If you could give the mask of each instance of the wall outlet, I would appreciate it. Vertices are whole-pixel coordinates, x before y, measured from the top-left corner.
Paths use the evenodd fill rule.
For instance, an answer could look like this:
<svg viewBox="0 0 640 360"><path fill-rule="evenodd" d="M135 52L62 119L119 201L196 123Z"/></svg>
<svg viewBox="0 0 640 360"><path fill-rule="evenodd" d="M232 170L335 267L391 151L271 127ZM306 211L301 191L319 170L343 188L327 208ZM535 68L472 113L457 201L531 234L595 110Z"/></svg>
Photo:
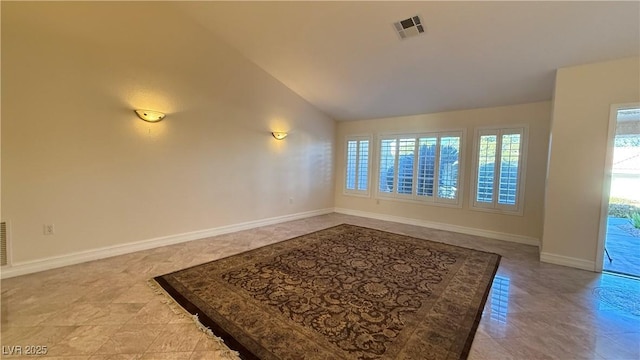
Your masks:
<svg viewBox="0 0 640 360"><path fill-rule="evenodd" d="M294 200L291 196L289 199L289 204L293 204Z"/></svg>
<svg viewBox="0 0 640 360"><path fill-rule="evenodd" d="M47 224L43 225L43 231L44 235L52 235L55 233L55 229L54 224Z"/></svg>

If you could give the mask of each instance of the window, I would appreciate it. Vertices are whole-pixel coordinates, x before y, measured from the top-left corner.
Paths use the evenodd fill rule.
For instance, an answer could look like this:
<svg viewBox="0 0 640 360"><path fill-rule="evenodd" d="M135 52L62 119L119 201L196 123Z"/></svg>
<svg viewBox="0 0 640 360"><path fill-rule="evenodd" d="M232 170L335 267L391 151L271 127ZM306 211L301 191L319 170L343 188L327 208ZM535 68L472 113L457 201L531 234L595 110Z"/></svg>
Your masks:
<svg viewBox="0 0 640 360"><path fill-rule="evenodd" d="M350 194L369 195L369 159L370 147L369 149L370 139L367 137L348 137L346 144L346 160L345 183L345 193Z"/></svg>
<svg viewBox="0 0 640 360"><path fill-rule="evenodd" d="M472 189L472 207L479 209L501 212L509 212L522 213L521 201L523 190L522 180L523 176L526 132L524 127L504 128L480 129L476 131L476 144L474 152L475 163L474 185Z"/></svg>
<svg viewBox="0 0 640 360"><path fill-rule="evenodd" d="M462 131L448 133L435 133L415 135L407 135L381 136L380 143L378 185L378 196L438 203L459 204L460 176L459 172L462 140Z"/></svg>

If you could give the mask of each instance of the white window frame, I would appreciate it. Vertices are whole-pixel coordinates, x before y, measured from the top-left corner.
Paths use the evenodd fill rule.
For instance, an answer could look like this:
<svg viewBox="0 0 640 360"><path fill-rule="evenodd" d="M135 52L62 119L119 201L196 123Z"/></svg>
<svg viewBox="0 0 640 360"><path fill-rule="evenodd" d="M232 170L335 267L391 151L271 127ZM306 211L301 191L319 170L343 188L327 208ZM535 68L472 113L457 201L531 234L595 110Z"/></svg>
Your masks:
<svg viewBox="0 0 640 360"><path fill-rule="evenodd" d="M376 190L375 195L376 199L400 201L441 206L462 208L464 189L465 145L466 129L454 129L456 130L439 131L420 133L395 133L381 134L377 137L376 146L376 159L374 171ZM419 154L419 138L437 138L436 145L433 193L431 196L417 195L418 187L414 185L412 189L412 194L400 194L396 192L391 193L380 191L380 164L382 156L382 148L381 144L383 140L416 139L414 154ZM440 168L440 147L442 137L459 137L458 167L457 182L458 186L455 199L450 199L438 197L439 189L438 181ZM398 186L398 168L399 152L396 151L394 165L397 171L394 171L394 183L393 187L397 192ZM417 184L418 162L417 157L414 157L412 184Z"/></svg>
<svg viewBox="0 0 640 360"><path fill-rule="evenodd" d="M527 160L528 144L528 134L529 130L527 125L508 125L506 126L501 126L481 127L475 128L474 135L473 160L471 179L469 208L473 210L504 214L523 216ZM500 167L502 135L521 134L518 164L518 175L515 205L498 203L499 195ZM493 193L493 198L491 202L477 202L477 191L479 171L480 136L496 135L496 155L494 163Z"/></svg>
<svg viewBox="0 0 640 360"><path fill-rule="evenodd" d="M343 194L347 195L365 197L370 197L371 191L370 191L372 182L371 179L373 173L371 164L373 152L373 143L371 135L353 135L351 136L346 136L344 143L344 175L342 180L343 186ZM360 153L360 141L368 141L367 177L366 190L358 190L359 174L359 169L360 163L359 159ZM347 189L347 178L348 152L348 143L351 141L357 141L356 152L356 163L354 185L355 183L355 189Z"/></svg>

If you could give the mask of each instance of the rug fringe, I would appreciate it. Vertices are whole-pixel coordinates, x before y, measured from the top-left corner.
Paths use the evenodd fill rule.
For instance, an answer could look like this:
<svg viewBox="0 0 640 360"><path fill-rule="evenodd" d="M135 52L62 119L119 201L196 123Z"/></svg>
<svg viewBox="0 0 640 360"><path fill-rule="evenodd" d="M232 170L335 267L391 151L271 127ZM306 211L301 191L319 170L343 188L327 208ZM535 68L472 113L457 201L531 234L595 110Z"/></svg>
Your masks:
<svg viewBox="0 0 640 360"><path fill-rule="evenodd" d="M193 316L185 310L167 293L164 290L154 279L148 279L147 284L153 291L157 295L163 296L161 302L166 305L177 315L184 318Z"/></svg>
<svg viewBox="0 0 640 360"><path fill-rule="evenodd" d="M147 282L148 286L153 290L155 294L162 296L162 303L167 304L172 311L178 316L190 318L195 324L199 330L206 334L213 340L216 342L219 348L221 357L222 360L240 360L239 353L236 351L229 349L225 344L223 339L215 335L212 330L200 322L197 312L195 315L190 313L177 303L154 279L149 279Z"/></svg>

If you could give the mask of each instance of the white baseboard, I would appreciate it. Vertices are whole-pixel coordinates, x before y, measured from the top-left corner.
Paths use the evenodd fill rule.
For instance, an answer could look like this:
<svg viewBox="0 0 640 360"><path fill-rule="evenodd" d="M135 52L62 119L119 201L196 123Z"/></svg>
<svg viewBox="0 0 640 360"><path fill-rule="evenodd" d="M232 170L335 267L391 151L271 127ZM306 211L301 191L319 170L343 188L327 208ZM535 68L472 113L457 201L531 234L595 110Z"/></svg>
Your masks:
<svg viewBox="0 0 640 360"><path fill-rule="evenodd" d="M335 208L334 212L349 215L364 217L407 224L454 232L484 237L523 244L536 246L540 247L540 242L537 238L519 235L461 226L449 224L396 216L355 210L342 208Z"/></svg>
<svg viewBox="0 0 640 360"><path fill-rule="evenodd" d="M589 271L595 271L595 262L578 258L564 256L550 253L542 252L540 255L540 261L542 262L571 267Z"/></svg>
<svg viewBox="0 0 640 360"><path fill-rule="evenodd" d="M76 264L149 249L220 235L290 221L332 213L333 209L329 208L298 213L240 223L208 229L166 236L124 244L105 247L68 254L30 261L14 263L10 266L3 266L0 270L0 278L3 279Z"/></svg>

